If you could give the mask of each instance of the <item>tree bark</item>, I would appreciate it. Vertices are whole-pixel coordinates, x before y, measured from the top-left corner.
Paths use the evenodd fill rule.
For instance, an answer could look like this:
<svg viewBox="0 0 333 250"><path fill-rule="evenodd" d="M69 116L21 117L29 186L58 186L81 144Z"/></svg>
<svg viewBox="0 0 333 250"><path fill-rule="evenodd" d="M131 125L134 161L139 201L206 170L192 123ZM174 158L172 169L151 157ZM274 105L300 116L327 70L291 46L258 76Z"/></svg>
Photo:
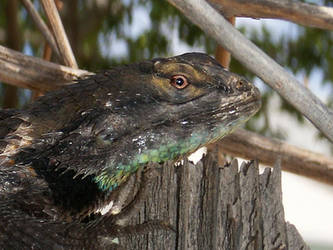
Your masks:
<svg viewBox="0 0 333 250"><path fill-rule="evenodd" d="M237 160L223 167L219 166L216 159L212 155L208 155L201 161L195 165L186 161L180 166L175 166L171 163L167 163L162 167L160 176L153 181L151 192L147 194L146 201L138 214L129 223L134 225L148 221L159 220L166 222L174 228L177 232L156 230L145 235L126 236L120 238L120 245L126 249L244 249L309 249L304 242L293 225L285 222L282 202L281 181L281 169L279 164L272 170L267 168L263 174L259 175L257 162L243 163L239 171Z"/></svg>

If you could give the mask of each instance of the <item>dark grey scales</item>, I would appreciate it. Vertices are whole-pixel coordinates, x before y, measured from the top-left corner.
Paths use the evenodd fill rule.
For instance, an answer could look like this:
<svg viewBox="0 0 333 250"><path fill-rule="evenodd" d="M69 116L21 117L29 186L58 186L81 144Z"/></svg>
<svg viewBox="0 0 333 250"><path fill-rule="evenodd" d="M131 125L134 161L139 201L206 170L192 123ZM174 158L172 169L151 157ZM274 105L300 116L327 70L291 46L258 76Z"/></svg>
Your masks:
<svg viewBox="0 0 333 250"><path fill-rule="evenodd" d="M106 237L116 237L132 230L115 224L117 218L129 216L131 207L135 207L132 200L140 199L140 190L147 188L145 176L141 171L154 171L153 166L147 169L147 165L155 165L170 160L175 161L222 137L250 118L260 108L260 95L258 89L243 78L226 70L213 59L205 54L197 53L190 53L170 58L159 58L113 68L102 72L57 91L49 93L22 110L4 110L0 112L0 249L100 249ZM136 233L145 232L145 226L154 228L154 222L135 226Z"/></svg>

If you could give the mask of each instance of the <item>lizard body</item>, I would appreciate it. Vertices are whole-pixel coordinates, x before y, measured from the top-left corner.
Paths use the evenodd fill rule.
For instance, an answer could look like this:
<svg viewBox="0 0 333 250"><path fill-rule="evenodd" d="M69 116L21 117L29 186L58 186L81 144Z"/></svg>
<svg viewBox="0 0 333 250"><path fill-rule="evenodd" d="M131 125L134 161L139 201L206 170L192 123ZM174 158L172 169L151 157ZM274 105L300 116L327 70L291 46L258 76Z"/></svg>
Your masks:
<svg viewBox="0 0 333 250"><path fill-rule="evenodd" d="M91 247L91 239L102 234L108 234L110 229L102 226L88 235L85 223L93 221L97 218L112 216L111 212L106 211L101 214L101 209L111 203L117 191L127 182L130 177L149 163L160 163L170 160L176 160L193 152L200 147L220 139L252 116L260 108L260 95L258 89L242 78L224 69L212 57L199 53L189 53L175 57L155 59L134 64L117 67L100 73L57 91L48 94L22 110L5 110L0 113L0 220L5 223L0 228L0 246L8 246L15 247L14 240L21 246L40 248L48 246L80 248ZM64 230L70 227L74 230Z"/></svg>

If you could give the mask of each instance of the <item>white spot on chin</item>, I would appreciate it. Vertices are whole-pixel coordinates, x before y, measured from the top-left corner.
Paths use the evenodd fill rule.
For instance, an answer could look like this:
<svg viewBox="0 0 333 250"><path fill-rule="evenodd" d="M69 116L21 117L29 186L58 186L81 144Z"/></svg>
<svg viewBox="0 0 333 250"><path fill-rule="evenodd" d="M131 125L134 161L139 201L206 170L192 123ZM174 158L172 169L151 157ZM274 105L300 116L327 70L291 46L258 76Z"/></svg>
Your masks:
<svg viewBox="0 0 333 250"><path fill-rule="evenodd" d="M103 207L102 207L98 209L97 209L95 213L101 213L101 215L105 215L106 214L110 211L113 206L113 202L114 203L112 200L111 202Z"/></svg>
<svg viewBox="0 0 333 250"><path fill-rule="evenodd" d="M111 214L115 215L121 212L121 207L116 205L114 205L114 201L111 201L111 202L102 207L98 208L95 212L96 213L101 213L99 214L104 215L110 212L111 212Z"/></svg>

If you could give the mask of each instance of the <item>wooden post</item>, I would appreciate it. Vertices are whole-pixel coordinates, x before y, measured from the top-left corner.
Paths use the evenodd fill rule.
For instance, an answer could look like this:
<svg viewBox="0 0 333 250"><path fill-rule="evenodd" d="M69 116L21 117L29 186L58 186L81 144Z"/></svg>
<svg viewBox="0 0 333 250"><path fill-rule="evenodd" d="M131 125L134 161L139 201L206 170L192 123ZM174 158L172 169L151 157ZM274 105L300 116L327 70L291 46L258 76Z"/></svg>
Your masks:
<svg viewBox="0 0 333 250"><path fill-rule="evenodd" d="M201 161L195 165L187 161L181 166L176 167L170 163L165 164L161 170L161 175L154 180L151 190L147 194L147 198L139 213L127 223L132 225L154 220L164 221L176 229L176 233L171 231L156 230L145 235L128 236L120 238L120 244L125 249L236 249L309 249L304 242L293 225L285 222L282 202L281 181L281 169L279 163L274 170L266 169L263 174L259 175L257 162L242 163L240 171L236 160L224 167L218 166L216 158L209 154Z"/></svg>

